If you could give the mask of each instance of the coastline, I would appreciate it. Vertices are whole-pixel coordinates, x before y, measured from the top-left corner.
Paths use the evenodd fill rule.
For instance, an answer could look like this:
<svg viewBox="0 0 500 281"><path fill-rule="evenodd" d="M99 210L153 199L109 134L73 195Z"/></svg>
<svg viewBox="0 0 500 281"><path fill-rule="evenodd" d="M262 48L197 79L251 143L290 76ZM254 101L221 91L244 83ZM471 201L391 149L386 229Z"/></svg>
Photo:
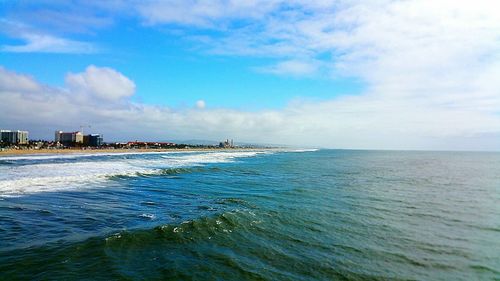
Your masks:
<svg viewBox="0 0 500 281"><path fill-rule="evenodd" d="M18 149L20 150L12 149L7 149L0 152L0 156L16 156L20 155L57 154L70 154L93 153L97 154L100 153L127 153L168 152L191 152L214 151L245 151L266 150L277 149L275 148L186 148L182 149L174 148L170 148L166 149L42 149L38 150L32 149Z"/></svg>

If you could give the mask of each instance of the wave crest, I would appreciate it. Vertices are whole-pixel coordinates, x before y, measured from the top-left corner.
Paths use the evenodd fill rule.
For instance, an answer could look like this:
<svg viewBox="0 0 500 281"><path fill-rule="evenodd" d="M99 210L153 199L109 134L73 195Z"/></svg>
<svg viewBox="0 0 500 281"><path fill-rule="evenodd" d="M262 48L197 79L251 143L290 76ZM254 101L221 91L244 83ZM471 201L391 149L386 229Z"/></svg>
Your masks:
<svg viewBox="0 0 500 281"><path fill-rule="evenodd" d="M149 153L129 158L121 158L102 156L96 158L88 159L89 155L79 155L68 160L68 155L34 156L30 158L23 157L11 158L10 165L0 165L0 196L15 196L23 194L48 191L54 191L96 186L112 179L123 176L130 177L156 175L173 175L192 172L191 168L216 163L229 163L241 158L251 157L273 153L269 151L232 151L230 152L208 152L186 153ZM33 163L25 163L28 159L33 160L34 157L37 161ZM18 165L12 165L17 161L23 162ZM66 160L61 163L61 159Z"/></svg>

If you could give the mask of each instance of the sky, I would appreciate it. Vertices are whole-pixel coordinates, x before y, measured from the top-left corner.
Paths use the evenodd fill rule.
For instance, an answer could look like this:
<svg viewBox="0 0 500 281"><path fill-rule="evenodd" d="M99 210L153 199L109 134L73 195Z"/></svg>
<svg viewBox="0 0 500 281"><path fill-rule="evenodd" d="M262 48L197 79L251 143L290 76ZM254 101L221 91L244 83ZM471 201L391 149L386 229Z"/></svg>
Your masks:
<svg viewBox="0 0 500 281"><path fill-rule="evenodd" d="M230 137L237 142L282 144L313 147L367 149L500 150L500 9L498 1L392 0L356 1L302 0L193 0L137 1L131 0L91 1L16 1L0 0L0 129L29 130L31 139L52 139L55 130L77 131L83 125L90 125L85 131L104 134L105 141L223 140Z"/></svg>

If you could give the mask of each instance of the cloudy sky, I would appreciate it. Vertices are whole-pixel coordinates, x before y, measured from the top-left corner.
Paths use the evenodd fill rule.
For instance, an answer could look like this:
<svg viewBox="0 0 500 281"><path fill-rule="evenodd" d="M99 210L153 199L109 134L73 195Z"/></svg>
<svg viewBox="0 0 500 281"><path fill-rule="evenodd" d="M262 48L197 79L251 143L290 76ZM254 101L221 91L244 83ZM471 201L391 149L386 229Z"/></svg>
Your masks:
<svg viewBox="0 0 500 281"><path fill-rule="evenodd" d="M0 5L0 128L29 130L31 138L53 138L53 130L78 130L81 124L90 124L92 132L104 134L106 141L203 139L216 140L232 138L238 141L338 148L480 150L500 150L500 5L497 1L383 0L378 1L276 0L83 1L3 1Z"/></svg>

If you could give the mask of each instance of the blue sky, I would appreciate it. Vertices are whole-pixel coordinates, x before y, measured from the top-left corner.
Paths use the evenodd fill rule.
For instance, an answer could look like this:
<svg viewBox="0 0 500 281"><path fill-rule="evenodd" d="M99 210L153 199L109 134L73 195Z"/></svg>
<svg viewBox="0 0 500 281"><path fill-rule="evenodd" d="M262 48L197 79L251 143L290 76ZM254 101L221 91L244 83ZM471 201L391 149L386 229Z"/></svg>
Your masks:
<svg viewBox="0 0 500 281"><path fill-rule="evenodd" d="M30 130L32 138L50 138L55 129L74 130L82 123L91 123L96 132L104 133L109 140L146 139L223 139L229 137L242 141L343 148L428 149L499 149L500 123L500 86L498 79L500 72L500 13L490 7L494 2L482 0L473 3L449 1L338 1L226 0L146 1L121 0L111 1L2 1L0 7L0 101L0 110L6 113L0 121L1 128Z"/></svg>
<svg viewBox="0 0 500 281"><path fill-rule="evenodd" d="M72 40L89 43L92 47L91 51L65 53L57 52L3 52L0 62L4 67L22 73L30 73L41 82L56 86L63 86L66 72L80 72L90 64L114 68L133 80L137 86L134 101L151 104L179 107L192 106L198 100L204 100L208 106L258 110L266 108L283 108L291 99L325 100L340 95L360 93L363 83L354 77L333 78L320 74L302 76L292 75L278 75L258 70L277 59L272 57L217 54L191 37L198 36L208 36L217 38L221 32L212 29L168 24L157 27L145 25L140 19L115 16L110 19L106 17L104 26L93 26L77 28L75 32L69 27L59 27L62 23L55 23L50 20L36 20L32 23L39 30L59 36L66 36ZM4 21L21 21L26 24L31 24L30 16L40 14L48 18L48 13L66 13L75 8L61 8L56 5L28 4L7 1L2 10ZM22 46L25 42L7 32L0 35L2 45Z"/></svg>

